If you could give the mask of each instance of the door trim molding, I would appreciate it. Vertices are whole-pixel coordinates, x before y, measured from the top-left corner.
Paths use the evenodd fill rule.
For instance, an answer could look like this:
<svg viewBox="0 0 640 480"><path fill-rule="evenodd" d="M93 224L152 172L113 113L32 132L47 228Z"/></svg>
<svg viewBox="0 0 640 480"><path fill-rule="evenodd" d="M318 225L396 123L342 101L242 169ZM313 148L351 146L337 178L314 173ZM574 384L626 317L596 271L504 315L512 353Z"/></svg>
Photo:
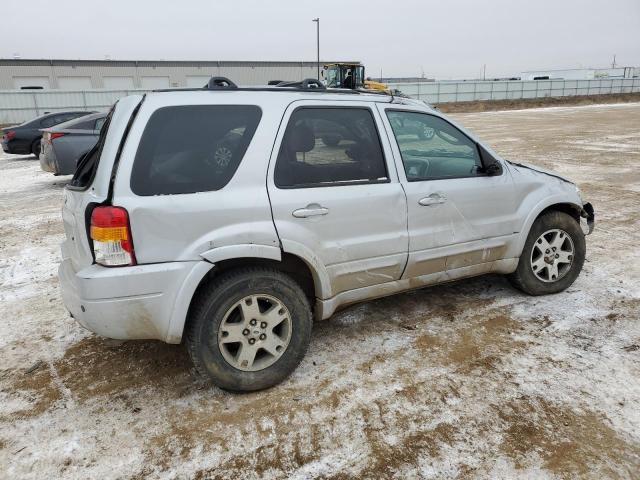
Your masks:
<svg viewBox="0 0 640 480"><path fill-rule="evenodd" d="M517 268L519 257L498 260L420 276L413 278L402 279L385 283L347 291L326 300L317 299L315 307L315 319L320 320L329 319L339 308L363 301L387 296L402 292L448 282L468 277L472 277L487 273L496 273L505 274L512 273Z"/></svg>

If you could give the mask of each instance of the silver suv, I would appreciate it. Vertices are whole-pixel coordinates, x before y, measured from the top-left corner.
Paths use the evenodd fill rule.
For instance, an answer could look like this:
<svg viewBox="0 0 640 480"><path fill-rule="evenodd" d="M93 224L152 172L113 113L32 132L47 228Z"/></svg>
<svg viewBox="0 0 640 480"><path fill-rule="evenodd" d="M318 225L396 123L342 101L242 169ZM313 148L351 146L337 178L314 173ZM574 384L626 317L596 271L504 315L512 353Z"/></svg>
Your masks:
<svg viewBox="0 0 640 480"><path fill-rule="evenodd" d="M585 234L593 230L593 208L582 200L577 185L553 173L502 159L472 134L426 104L410 99L353 91L326 89L314 82L271 88L239 88L230 82L212 79L209 88L135 95L119 100L110 113L95 148L84 158L64 194L63 218L66 231L59 274L65 305L77 321L97 334L118 339L157 339L170 343L185 341L196 368L222 388L238 391L263 389L282 381L301 361L309 344L313 320L327 319L338 309L361 301L489 272L508 274L516 288L533 295L561 292L576 280L585 259Z"/></svg>

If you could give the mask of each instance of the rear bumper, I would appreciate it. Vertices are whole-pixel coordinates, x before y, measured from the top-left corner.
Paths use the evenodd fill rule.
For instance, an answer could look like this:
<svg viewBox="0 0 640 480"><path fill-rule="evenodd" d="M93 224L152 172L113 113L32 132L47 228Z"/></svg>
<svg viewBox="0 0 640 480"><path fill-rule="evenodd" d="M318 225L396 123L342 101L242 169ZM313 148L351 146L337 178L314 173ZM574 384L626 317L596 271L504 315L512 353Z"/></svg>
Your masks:
<svg viewBox="0 0 640 480"><path fill-rule="evenodd" d="M13 154L31 154L30 148L26 144L22 143L14 138L10 140L1 141L2 146L2 150L6 153Z"/></svg>
<svg viewBox="0 0 640 480"><path fill-rule="evenodd" d="M127 267L111 268L93 265L76 272L71 261L68 257L59 266L59 276L63 302L72 315L82 326L99 335L116 339L156 339L172 343L179 343L181 335L174 332L171 324L176 304L184 304L184 299L177 298L184 293L185 281L201 262L175 262Z"/></svg>
<svg viewBox="0 0 640 480"><path fill-rule="evenodd" d="M39 158L40 164L42 170L47 172L56 173L56 165L54 156L47 150L43 149Z"/></svg>
<svg viewBox="0 0 640 480"><path fill-rule="evenodd" d="M2 148L2 150L6 153L14 153L11 148L10 143L10 141L5 140L1 140L3 141L0 141Z"/></svg>

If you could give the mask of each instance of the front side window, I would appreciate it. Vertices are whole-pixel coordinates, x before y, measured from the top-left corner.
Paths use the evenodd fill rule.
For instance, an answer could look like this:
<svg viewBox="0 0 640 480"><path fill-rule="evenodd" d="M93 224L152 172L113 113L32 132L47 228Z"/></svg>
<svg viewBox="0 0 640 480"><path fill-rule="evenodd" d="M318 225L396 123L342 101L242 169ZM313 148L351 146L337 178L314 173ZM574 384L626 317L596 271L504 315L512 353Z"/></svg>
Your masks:
<svg viewBox="0 0 640 480"><path fill-rule="evenodd" d="M280 188L291 188L328 186L357 183L376 183L389 181L383 153L379 137L371 111L366 108L335 107L325 108L304 107L298 109L292 114L285 132L276 163L274 178L276 186Z"/></svg>
<svg viewBox="0 0 640 480"><path fill-rule="evenodd" d="M138 195L145 196L167 194L180 194L220 190L230 181L237 169L253 137L261 117L260 107L249 105L194 105L165 107L158 110L152 114L142 135L134 161L131 178L131 190Z"/></svg>
<svg viewBox="0 0 640 480"><path fill-rule="evenodd" d="M388 110L387 115L395 136L402 158L408 182L435 179L457 178L482 175L482 164L476 144L464 134L452 125L437 116L414 112Z"/></svg>

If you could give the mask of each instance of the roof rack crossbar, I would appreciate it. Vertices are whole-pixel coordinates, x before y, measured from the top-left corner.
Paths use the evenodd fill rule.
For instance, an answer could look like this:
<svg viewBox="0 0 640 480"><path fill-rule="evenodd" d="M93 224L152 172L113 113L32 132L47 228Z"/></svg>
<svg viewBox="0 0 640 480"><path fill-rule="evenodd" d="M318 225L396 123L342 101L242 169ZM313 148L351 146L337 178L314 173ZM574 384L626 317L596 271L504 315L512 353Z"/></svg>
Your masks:
<svg viewBox="0 0 640 480"><path fill-rule="evenodd" d="M312 78L308 78L301 81L296 82L292 82L286 81L287 82L282 82L276 85L278 87L286 87L297 88L305 90L326 90L326 87L320 80Z"/></svg>

